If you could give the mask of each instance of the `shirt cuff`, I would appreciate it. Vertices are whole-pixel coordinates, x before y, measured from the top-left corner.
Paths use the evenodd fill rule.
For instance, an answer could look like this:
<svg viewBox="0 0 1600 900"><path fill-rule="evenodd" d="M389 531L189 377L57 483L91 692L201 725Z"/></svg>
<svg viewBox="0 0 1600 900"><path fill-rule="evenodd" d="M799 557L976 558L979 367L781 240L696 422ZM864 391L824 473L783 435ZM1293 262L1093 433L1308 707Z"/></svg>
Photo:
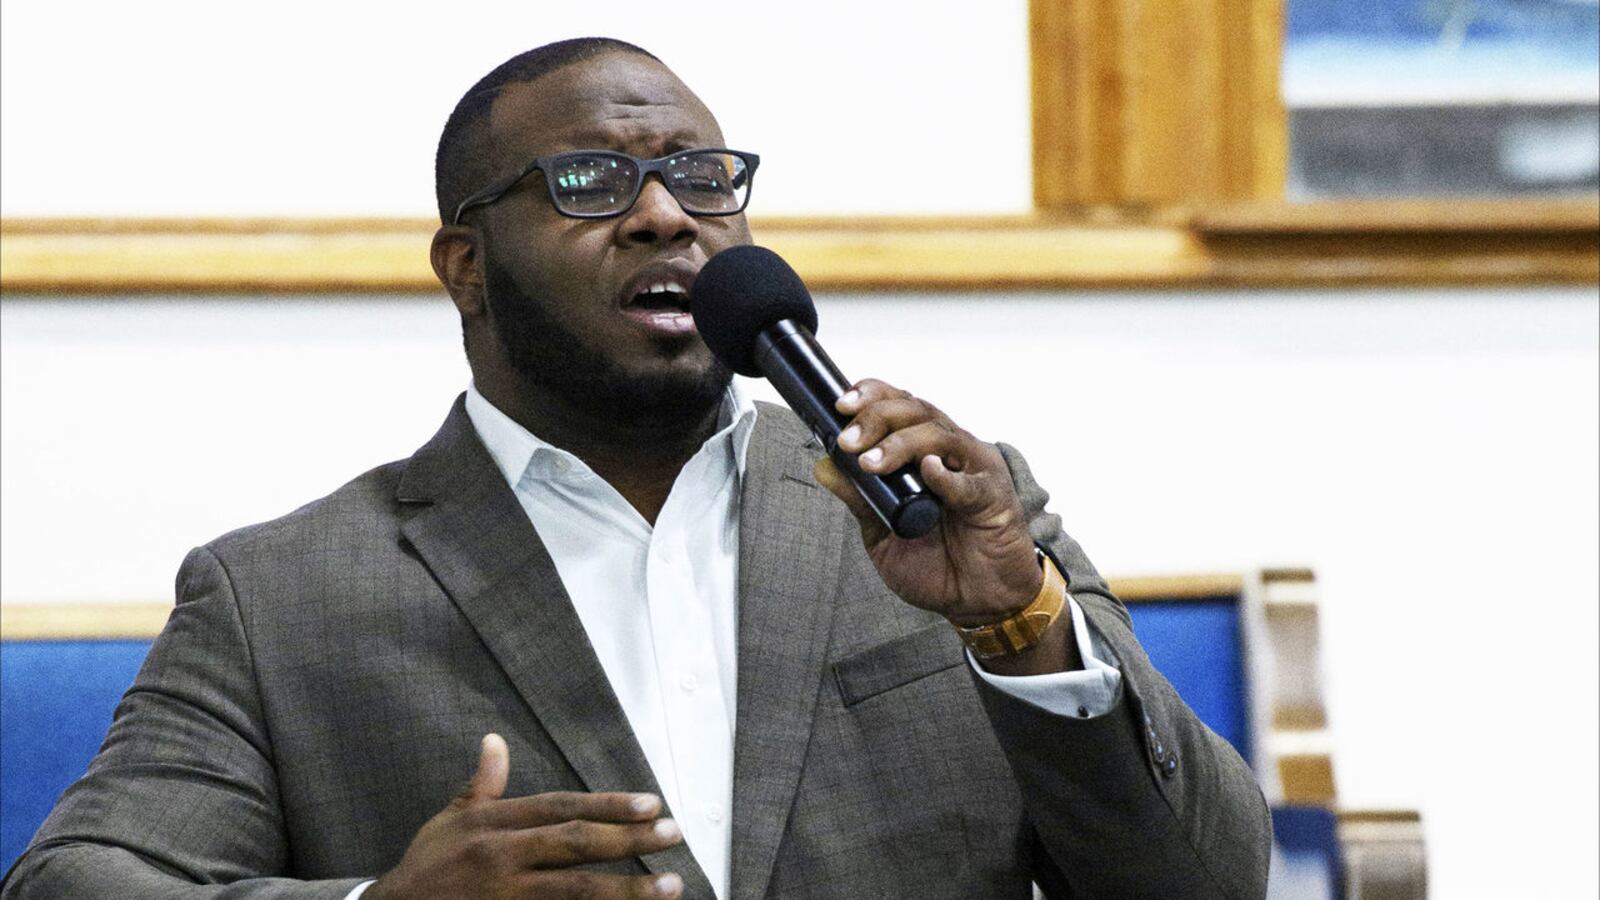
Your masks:
<svg viewBox="0 0 1600 900"><path fill-rule="evenodd" d="M996 689L1057 715L1078 718L1090 718L1108 713L1115 704L1121 680L1115 653L1088 625L1081 608L1069 594L1067 601L1078 649L1084 665L1083 670L1027 676L1007 676L994 674L983 669L968 650L968 663L978 675Z"/></svg>
<svg viewBox="0 0 1600 900"><path fill-rule="evenodd" d="M358 885L354 888L345 896L344 900L358 900L362 895L371 885L375 883L375 880L370 880Z"/></svg>

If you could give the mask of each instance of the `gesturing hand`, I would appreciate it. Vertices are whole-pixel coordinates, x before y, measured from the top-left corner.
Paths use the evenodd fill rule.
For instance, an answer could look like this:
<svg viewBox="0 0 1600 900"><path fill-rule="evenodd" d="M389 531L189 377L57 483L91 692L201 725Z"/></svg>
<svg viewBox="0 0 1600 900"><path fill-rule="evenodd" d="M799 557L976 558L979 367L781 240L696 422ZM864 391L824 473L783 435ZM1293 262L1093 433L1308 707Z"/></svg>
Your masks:
<svg viewBox="0 0 1600 900"><path fill-rule="evenodd" d="M861 468L872 474L887 474L911 463L944 507L937 528L916 540L897 537L874 514L850 482L827 457L819 461L814 472L819 482L846 503L859 522L866 551L887 586L908 603L939 613L961 626L994 623L1024 608L1039 591L1043 579L1024 512L1000 450L960 428L933 405L879 380L860 381L836 403L840 412L854 417L837 439L840 449L858 455ZM1051 629L1040 653L984 667L1016 674L1074 668L1081 664L1067 637L1071 619L1064 626Z"/></svg>
<svg viewBox="0 0 1600 900"><path fill-rule="evenodd" d="M684 887L679 875L621 876L572 868L589 863L622 859L663 850L682 841L680 830L674 820L659 817L662 802L650 794L554 792L502 800L509 774L509 751L503 738L493 733L483 739L478 768L467 787L418 831L399 864L365 891L364 900L417 900L491 898L677 898Z"/></svg>

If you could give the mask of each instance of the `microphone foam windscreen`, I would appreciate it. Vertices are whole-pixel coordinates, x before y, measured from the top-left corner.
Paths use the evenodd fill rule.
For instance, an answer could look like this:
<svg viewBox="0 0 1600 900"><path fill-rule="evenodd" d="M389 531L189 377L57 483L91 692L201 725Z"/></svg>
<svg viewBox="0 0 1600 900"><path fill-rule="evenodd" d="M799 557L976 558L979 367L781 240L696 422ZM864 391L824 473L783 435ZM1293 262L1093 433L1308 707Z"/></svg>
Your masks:
<svg viewBox="0 0 1600 900"><path fill-rule="evenodd" d="M714 355L731 369L743 375L756 377L760 375L752 356L758 334L768 326L789 318L816 334L817 313L810 294L796 272L774 252L754 245L730 247L711 258L699 273L691 290L690 309L699 333Z"/></svg>

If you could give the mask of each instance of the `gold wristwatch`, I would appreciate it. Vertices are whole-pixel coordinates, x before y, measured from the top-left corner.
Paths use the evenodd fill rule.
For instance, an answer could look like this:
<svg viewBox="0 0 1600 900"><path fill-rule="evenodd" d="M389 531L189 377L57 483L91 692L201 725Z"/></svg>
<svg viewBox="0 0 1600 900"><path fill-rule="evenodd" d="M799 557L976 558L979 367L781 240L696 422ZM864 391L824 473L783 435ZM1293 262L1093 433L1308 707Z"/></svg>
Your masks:
<svg viewBox="0 0 1600 900"><path fill-rule="evenodd" d="M952 624L958 635L975 657L981 660L1018 654L1034 646L1062 612L1065 606L1067 583L1049 555L1037 550L1043 574L1043 583L1037 595L1024 609L1000 621L985 625L966 627Z"/></svg>

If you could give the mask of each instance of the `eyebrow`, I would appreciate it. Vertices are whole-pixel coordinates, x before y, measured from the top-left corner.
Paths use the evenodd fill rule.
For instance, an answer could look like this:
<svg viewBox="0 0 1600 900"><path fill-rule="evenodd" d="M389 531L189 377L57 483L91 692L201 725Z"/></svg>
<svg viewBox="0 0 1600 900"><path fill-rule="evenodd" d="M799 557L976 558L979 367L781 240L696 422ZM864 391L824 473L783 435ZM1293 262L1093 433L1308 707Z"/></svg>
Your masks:
<svg viewBox="0 0 1600 900"><path fill-rule="evenodd" d="M717 145L711 137L702 138L684 129L674 129L670 131L646 133L624 126L620 130L588 127L562 135L563 139L574 143L574 149L617 149L620 144L642 144L654 148L658 154L664 156L685 150ZM625 117L617 117L624 123L631 121Z"/></svg>

